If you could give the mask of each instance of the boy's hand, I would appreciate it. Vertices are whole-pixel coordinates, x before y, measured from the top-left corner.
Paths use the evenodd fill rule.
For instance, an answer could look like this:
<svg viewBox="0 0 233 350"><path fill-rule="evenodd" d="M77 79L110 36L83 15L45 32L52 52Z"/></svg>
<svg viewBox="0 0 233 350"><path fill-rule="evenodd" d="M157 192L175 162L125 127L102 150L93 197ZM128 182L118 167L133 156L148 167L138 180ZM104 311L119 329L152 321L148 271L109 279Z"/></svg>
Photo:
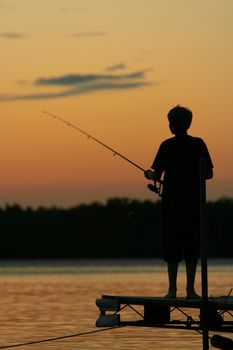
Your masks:
<svg viewBox="0 0 233 350"><path fill-rule="evenodd" d="M149 169L145 171L144 174L145 177L150 180L154 180L154 171L150 169Z"/></svg>

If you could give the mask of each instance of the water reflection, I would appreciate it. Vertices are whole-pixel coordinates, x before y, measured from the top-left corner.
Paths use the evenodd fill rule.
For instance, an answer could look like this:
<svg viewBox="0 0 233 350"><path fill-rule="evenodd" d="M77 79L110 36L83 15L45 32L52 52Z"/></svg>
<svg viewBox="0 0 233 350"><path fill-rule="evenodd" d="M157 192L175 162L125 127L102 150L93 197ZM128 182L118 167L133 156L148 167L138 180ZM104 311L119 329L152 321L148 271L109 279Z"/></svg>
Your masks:
<svg viewBox="0 0 233 350"><path fill-rule="evenodd" d="M103 294L163 296L166 292L167 280L166 270L164 264L153 266L153 261L140 267L139 261L135 266L131 265L127 267L120 264L106 267L95 264L76 264L72 262L60 264L50 262L50 264L21 264L4 262L0 266L0 287L1 303L0 320L1 324L0 331L0 346L32 340L40 339L95 330L95 322L98 316L98 311L94 301ZM128 327L65 340L33 345L34 349L46 349L50 348L63 349L102 349L141 349L201 349L201 337L197 333L188 331L166 330L151 328ZM230 260L226 265L216 264L209 267L209 286L210 294L217 295L226 295L232 286L233 276L233 264ZM179 295L185 294L185 276L184 269L181 269L178 280ZM197 291L200 292L200 271L197 273Z"/></svg>

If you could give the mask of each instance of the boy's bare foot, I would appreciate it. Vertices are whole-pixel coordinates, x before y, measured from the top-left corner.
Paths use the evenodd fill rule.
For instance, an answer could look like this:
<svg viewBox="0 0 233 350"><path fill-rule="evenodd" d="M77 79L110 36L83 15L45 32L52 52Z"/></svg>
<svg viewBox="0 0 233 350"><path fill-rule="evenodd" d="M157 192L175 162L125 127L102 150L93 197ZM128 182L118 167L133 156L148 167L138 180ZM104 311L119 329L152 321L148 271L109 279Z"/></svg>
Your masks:
<svg viewBox="0 0 233 350"><path fill-rule="evenodd" d="M168 291L168 292L165 296L165 298L176 298L176 291Z"/></svg>

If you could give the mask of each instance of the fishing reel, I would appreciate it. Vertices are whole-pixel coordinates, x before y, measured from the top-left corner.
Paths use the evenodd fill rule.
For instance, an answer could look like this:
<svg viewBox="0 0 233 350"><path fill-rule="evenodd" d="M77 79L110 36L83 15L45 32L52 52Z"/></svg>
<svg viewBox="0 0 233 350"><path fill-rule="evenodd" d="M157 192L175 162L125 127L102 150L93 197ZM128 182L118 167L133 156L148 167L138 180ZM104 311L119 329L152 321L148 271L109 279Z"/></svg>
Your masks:
<svg viewBox="0 0 233 350"><path fill-rule="evenodd" d="M161 181L155 181L155 182L154 186L153 184L148 184L147 186L150 191L154 192L160 196L161 198L162 194L162 190L163 182Z"/></svg>

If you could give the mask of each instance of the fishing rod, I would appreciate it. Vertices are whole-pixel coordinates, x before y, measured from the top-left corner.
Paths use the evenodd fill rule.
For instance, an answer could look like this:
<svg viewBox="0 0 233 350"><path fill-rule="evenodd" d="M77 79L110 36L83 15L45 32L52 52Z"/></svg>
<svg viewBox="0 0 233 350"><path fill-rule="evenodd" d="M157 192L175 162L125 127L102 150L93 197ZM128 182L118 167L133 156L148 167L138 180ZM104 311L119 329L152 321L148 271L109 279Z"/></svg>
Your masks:
<svg viewBox="0 0 233 350"><path fill-rule="evenodd" d="M75 125L60 117L58 117L58 116L46 111L42 112L44 113L66 124L66 125L75 129L86 136L87 136L88 139L92 139L94 141L98 143L112 152L114 156L116 155L122 158L137 168L144 172L145 172L145 168L144 170L143 168L120 153L112 148L101 141Z"/></svg>
<svg viewBox="0 0 233 350"><path fill-rule="evenodd" d="M43 111L43 113L61 122L87 136L87 138L92 140L101 145L112 152L114 157L116 155L120 157L132 165L140 170L144 173L145 173L145 169L140 166L123 155L114 149L109 146L90 134L80 128L74 124L73 124L66 120L58 116L47 111ZM162 182L158 181L159 183L159 187L149 184L148 187L150 190L155 192L159 194L160 196L161 190Z"/></svg>

